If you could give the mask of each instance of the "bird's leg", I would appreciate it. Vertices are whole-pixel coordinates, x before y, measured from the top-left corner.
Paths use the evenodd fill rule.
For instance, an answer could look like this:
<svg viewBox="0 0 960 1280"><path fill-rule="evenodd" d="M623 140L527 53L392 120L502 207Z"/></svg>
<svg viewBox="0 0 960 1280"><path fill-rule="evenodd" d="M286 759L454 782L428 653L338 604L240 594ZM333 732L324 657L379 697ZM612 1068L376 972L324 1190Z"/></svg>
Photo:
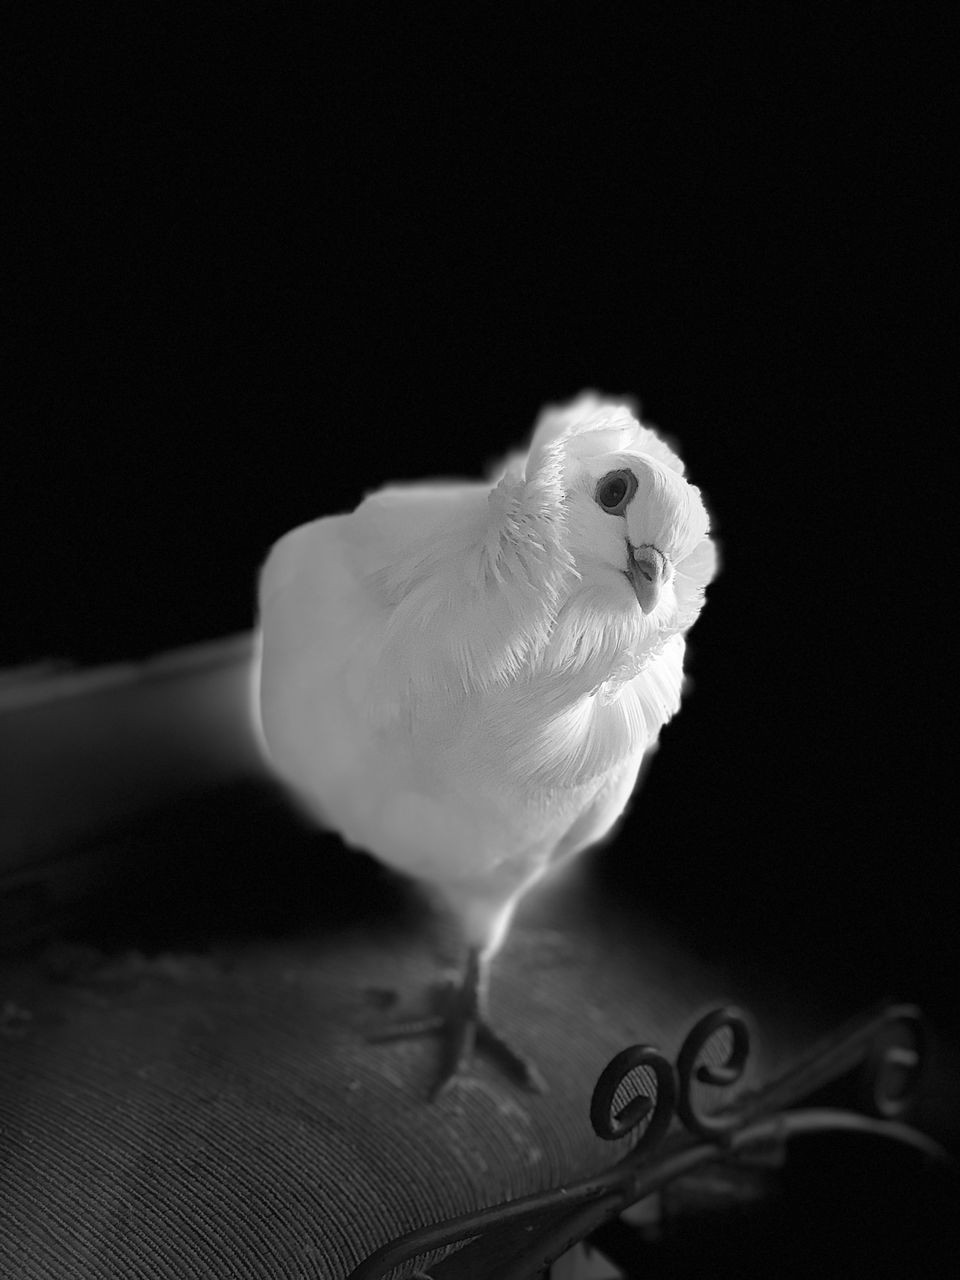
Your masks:
<svg viewBox="0 0 960 1280"><path fill-rule="evenodd" d="M509 1074L522 1085L536 1092L546 1092L546 1084L535 1065L527 1058L514 1049L493 1027L487 1016L488 961L477 955L478 974L475 1025L477 1044Z"/></svg>
<svg viewBox="0 0 960 1280"><path fill-rule="evenodd" d="M489 960L478 946L470 946L461 979L440 990L440 1012L428 1017L398 1024L371 1037L374 1043L434 1033L442 1036L443 1048L440 1075L431 1095L431 1100L436 1098L469 1069L476 1048L483 1050L500 1065L505 1072L523 1086L539 1092L545 1091L546 1086L535 1066L511 1047L491 1026L486 1014L488 969Z"/></svg>

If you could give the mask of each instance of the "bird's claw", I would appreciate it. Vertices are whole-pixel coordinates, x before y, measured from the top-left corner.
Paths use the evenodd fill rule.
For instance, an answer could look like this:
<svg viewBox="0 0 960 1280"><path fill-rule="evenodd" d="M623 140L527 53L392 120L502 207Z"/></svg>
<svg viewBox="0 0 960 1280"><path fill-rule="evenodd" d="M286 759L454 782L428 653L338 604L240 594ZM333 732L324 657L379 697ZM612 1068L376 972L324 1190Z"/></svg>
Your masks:
<svg viewBox="0 0 960 1280"><path fill-rule="evenodd" d="M534 1092L547 1093L546 1082L533 1062L517 1051L493 1028L485 1020L479 1020L476 1026L476 1038L478 1043L490 1056L498 1062L502 1069L520 1085Z"/></svg>
<svg viewBox="0 0 960 1280"><path fill-rule="evenodd" d="M447 1012L398 1023L368 1036L372 1044L436 1034L444 1038L444 1051L439 1077L430 1094L430 1100L434 1101L448 1091L451 1086L468 1072L476 1049L486 1052L515 1083L534 1092L543 1093L547 1091L546 1083L534 1064L514 1049L487 1021L470 1000L456 999L464 993L455 990L454 1001L450 1002L450 992L446 989Z"/></svg>

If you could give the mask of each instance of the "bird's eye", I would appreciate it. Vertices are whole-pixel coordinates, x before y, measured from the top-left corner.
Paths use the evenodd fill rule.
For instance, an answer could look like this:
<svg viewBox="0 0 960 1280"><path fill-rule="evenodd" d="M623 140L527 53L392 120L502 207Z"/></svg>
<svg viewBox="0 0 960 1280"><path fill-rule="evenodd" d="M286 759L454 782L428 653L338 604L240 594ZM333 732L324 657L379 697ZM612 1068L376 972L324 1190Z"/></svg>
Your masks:
<svg viewBox="0 0 960 1280"><path fill-rule="evenodd" d="M635 474L627 468L609 473L598 482L594 498L604 511L611 514L620 515L636 492L638 483Z"/></svg>

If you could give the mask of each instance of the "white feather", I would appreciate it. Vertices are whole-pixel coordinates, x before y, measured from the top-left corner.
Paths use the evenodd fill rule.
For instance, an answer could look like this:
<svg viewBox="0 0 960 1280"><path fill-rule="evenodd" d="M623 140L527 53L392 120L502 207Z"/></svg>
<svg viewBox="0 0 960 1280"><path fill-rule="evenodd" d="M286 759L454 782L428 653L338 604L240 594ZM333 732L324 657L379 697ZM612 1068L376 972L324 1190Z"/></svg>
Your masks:
<svg viewBox="0 0 960 1280"><path fill-rule="evenodd" d="M260 578L259 695L262 735L272 766L309 808L348 842L438 889L462 919L469 940L491 951L499 944L516 901L556 857L570 855L605 835L623 812L643 758L681 702L685 632L696 618L716 563L700 492L683 479L683 465L671 447L633 417L630 408L587 393L568 407L547 409L538 421L526 459L514 456L492 483L395 486L367 497L351 515L322 518L284 535L269 554ZM656 609L644 616L623 572L628 537L654 542L669 557L674 570ZM624 520L602 513L592 498L598 476L627 460L642 482Z"/></svg>

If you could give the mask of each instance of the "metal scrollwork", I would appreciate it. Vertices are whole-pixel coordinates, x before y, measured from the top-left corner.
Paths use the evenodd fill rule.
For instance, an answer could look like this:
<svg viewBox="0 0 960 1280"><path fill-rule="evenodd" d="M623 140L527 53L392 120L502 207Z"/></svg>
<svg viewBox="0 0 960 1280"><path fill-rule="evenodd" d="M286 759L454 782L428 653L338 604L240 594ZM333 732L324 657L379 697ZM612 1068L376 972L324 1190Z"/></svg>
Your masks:
<svg viewBox="0 0 960 1280"><path fill-rule="evenodd" d="M791 1105L859 1064L866 1109L884 1121L896 1121L906 1113L915 1095L926 1050L926 1037L919 1011L912 1005L895 1005L855 1022L815 1047L777 1080L759 1090L743 1091L738 1103L705 1110L702 1086L726 1090L743 1078L755 1036L751 1018L734 1006L720 1006L700 1018L684 1039L674 1065L651 1045L636 1045L619 1052L602 1072L593 1092L590 1115L594 1131L604 1140L619 1140L647 1121L628 1158L633 1163L638 1155L648 1156L666 1135L675 1116L691 1137L723 1147L731 1144L752 1121ZM640 1068L649 1068L656 1076L656 1096L641 1093L614 1113L614 1097L629 1077ZM730 1042L723 1062L703 1061L704 1051L724 1031ZM892 1130L888 1136L904 1136Z"/></svg>
<svg viewBox="0 0 960 1280"><path fill-rule="evenodd" d="M726 1006L711 1011L697 1022L683 1042L675 1066L661 1053L649 1045L631 1046L616 1055L600 1075L591 1098L590 1117L596 1135L606 1140L620 1140L649 1117L648 1125L632 1150L631 1157L653 1149L665 1135L675 1115L692 1135L717 1142L743 1123L737 1112L704 1112L698 1103L696 1083L721 1088L729 1087L741 1079L750 1053L751 1037L749 1018L739 1009ZM629 1077L642 1066L654 1071L657 1086L655 1099L643 1093L633 1098L620 1112L613 1113L614 1097ZM704 1050L713 1038L726 1029L731 1035L731 1045L724 1063L699 1062Z"/></svg>
<svg viewBox="0 0 960 1280"><path fill-rule="evenodd" d="M689 1131L707 1139L718 1140L736 1128L740 1122L735 1113L705 1113L697 1105L694 1081L719 1088L728 1087L738 1082L742 1076L749 1056L751 1043L750 1026L746 1015L737 1008L723 1007L709 1013L698 1021L688 1034L678 1054L677 1065L679 1088L677 1111L682 1122ZM731 1049L723 1064L697 1063L703 1051L716 1034L725 1029L731 1032Z"/></svg>
<svg viewBox="0 0 960 1280"><path fill-rule="evenodd" d="M598 1136L606 1140L617 1140L624 1137L649 1117L649 1124L633 1148L634 1152L656 1146L669 1127L675 1112L677 1092L676 1076L673 1065L653 1046L637 1045L621 1051L609 1062L596 1083L590 1103L591 1124ZM655 1098L642 1093L634 1097L618 1113L613 1111L615 1096L632 1074L642 1068L648 1068L654 1073L657 1085Z"/></svg>
<svg viewBox="0 0 960 1280"><path fill-rule="evenodd" d="M926 1049L926 1037L918 1009L906 1004L889 1006L854 1019L814 1045L766 1084L736 1089L734 1101L724 1098L710 1111L702 1106L704 1090L726 1090L744 1080L755 1035L751 1018L735 1006L718 1006L697 1021L682 1043L675 1064L653 1046L641 1044L625 1048L610 1060L594 1086L590 1107L592 1128L603 1140L616 1141L638 1131L638 1137L623 1160L601 1174L415 1230L376 1251L350 1275L350 1280L379 1280L400 1263L421 1259L439 1249L458 1248L454 1266L481 1265L487 1232L503 1243L504 1233L514 1233L512 1260L497 1272L505 1280L525 1280L627 1206L711 1161L735 1159L804 1134L851 1133L891 1140L914 1150L932 1164L949 1164L949 1156L931 1136L900 1121L916 1091ZM846 1108L816 1104L825 1086L856 1077L866 1086L868 1115ZM722 1062L706 1060L709 1047L721 1048L720 1034L728 1041ZM443 1275L454 1274L443 1260L430 1268ZM675 1117L681 1122L676 1132L667 1136ZM643 1083L652 1074L655 1090ZM617 1097L630 1099L617 1107Z"/></svg>
<svg viewBox="0 0 960 1280"><path fill-rule="evenodd" d="M919 1011L912 1006L902 1005L888 1010L882 1026L877 1031L864 1066L864 1074L868 1104L876 1114L886 1119L897 1119L908 1110L916 1092L925 1057L926 1035Z"/></svg>

